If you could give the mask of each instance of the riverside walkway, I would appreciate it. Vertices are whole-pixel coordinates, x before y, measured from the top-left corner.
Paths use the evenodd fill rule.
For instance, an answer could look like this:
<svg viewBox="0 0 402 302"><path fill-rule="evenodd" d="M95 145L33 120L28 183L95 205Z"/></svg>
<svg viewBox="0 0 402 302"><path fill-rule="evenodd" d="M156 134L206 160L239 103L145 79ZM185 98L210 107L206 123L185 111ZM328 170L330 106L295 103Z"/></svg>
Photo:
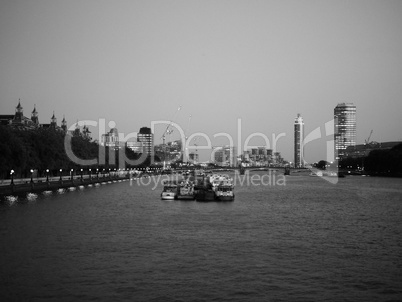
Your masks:
<svg viewBox="0 0 402 302"><path fill-rule="evenodd" d="M76 176L72 177L68 176L62 177L47 177L32 179L18 179L2 181L0 184L0 199L6 196L22 196L28 193L39 193L45 191L51 191L66 188L94 185L106 182L115 182L121 180L129 179L134 176L126 172L126 174L114 175L109 175L91 176L87 175L83 176Z"/></svg>

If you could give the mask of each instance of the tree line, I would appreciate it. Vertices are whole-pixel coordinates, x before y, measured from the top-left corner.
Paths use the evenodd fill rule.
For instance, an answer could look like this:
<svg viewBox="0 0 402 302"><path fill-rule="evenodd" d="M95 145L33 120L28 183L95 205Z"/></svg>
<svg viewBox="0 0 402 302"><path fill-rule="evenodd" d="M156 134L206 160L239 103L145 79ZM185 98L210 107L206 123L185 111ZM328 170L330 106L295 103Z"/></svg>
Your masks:
<svg viewBox="0 0 402 302"><path fill-rule="evenodd" d="M52 129L21 130L6 126L0 126L0 179L9 178L11 170L14 170L15 177L31 177L31 169L40 176L44 176L49 169L49 175L60 175L60 168L64 176L69 174L72 168L74 171L82 168L95 170L112 169L122 167L120 161L129 161L129 164L124 165L125 168L139 168L151 165L151 158L148 156L142 159L141 154L135 153L130 149L126 147L122 150L101 146L96 142L87 137L83 136L79 131L75 131L71 138L71 150L76 157L82 160L87 160L96 159L96 164L82 166L70 159L66 152L64 143L66 133ZM104 160L98 161L99 158Z"/></svg>
<svg viewBox="0 0 402 302"><path fill-rule="evenodd" d="M396 176L402 177L402 143L401 143L388 150L380 150L382 149L372 150L367 156L354 158L349 157L343 159L339 161L339 168L342 170L363 170L365 173L373 175ZM324 170L329 163L322 160L317 163L316 167Z"/></svg>

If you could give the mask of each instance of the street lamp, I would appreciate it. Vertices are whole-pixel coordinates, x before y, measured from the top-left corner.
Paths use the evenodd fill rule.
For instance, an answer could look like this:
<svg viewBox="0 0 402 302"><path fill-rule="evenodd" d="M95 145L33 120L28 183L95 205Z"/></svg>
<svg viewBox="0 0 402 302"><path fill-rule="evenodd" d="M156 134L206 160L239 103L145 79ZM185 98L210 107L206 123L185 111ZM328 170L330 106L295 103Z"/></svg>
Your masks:
<svg viewBox="0 0 402 302"><path fill-rule="evenodd" d="M71 180L73 180L73 169L71 169L70 172L71 176Z"/></svg>
<svg viewBox="0 0 402 302"><path fill-rule="evenodd" d="M33 174L34 170L32 169L30 170L31 174L31 181L30 181L32 185L33 183Z"/></svg>
<svg viewBox="0 0 402 302"><path fill-rule="evenodd" d="M91 180L92 179L92 175L91 168L89 168L89 179Z"/></svg>
<svg viewBox="0 0 402 302"><path fill-rule="evenodd" d="M81 167L81 182L83 182L83 169Z"/></svg>
<svg viewBox="0 0 402 302"><path fill-rule="evenodd" d="M60 171L60 182L62 182L62 169L58 170Z"/></svg>
<svg viewBox="0 0 402 302"><path fill-rule="evenodd" d="M48 173L49 173L49 169L46 169L46 182L49 182Z"/></svg>
<svg viewBox="0 0 402 302"><path fill-rule="evenodd" d="M97 179L99 179L99 175L98 168L96 170Z"/></svg>
<svg viewBox="0 0 402 302"><path fill-rule="evenodd" d="M10 171L11 179L11 183L10 183L12 187L14 184L14 170L12 170Z"/></svg>

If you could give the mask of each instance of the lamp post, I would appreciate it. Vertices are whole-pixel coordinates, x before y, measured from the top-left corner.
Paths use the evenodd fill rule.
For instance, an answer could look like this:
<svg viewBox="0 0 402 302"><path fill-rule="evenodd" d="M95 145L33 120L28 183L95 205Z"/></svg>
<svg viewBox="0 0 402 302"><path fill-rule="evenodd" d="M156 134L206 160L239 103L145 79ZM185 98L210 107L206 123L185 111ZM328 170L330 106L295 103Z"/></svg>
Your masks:
<svg viewBox="0 0 402 302"><path fill-rule="evenodd" d="M97 179L99 179L99 170L98 172L99 169L97 167L96 171Z"/></svg>
<svg viewBox="0 0 402 302"><path fill-rule="evenodd" d="M46 169L46 182L49 182L48 173L49 173L49 169Z"/></svg>
<svg viewBox="0 0 402 302"><path fill-rule="evenodd" d="M11 186L14 186L14 170L12 170L10 171L11 179L11 184L10 182Z"/></svg>
<svg viewBox="0 0 402 302"><path fill-rule="evenodd" d="M14 170L12 170L10 171L11 179L11 184L10 182L11 189L11 193L14 193Z"/></svg>
<svg viewBox="0 0 402 302"><path fill-rule="evenodd" d="M83 169L81 167L81 182L83 182Z"/></svg>
<svg viewBox="0 0 402 302"><path fill-rule="evenodd" d="M60 183L62 183L62 169L58 170L60 171Z"/></svg>
<svg viewBox="0 0 402 302"><path fill-rule="evenodd" d="M32 191L34 188L33 174L34 170L32 169L30 170L31 176L31 180L30 181Z"/></svg>
<svg viewBox="0 0 402 302"><path fill-rule="evenodd" d="M71 179L73 182L73 169L70 170Z"/></svg>

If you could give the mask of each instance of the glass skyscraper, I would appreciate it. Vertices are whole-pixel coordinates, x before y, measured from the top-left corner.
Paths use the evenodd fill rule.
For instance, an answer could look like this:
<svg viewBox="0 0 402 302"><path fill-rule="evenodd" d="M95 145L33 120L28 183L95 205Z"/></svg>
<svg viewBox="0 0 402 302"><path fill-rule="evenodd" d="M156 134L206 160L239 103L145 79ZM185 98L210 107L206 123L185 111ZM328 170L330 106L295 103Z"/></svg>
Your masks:
<svg viewBox="0 0 402 302"><path fill-rule="evenodd" d="M356 146L356 106L351 103L339 103L334 109L334 123L335 157L336 160L339 160L345 157L345 153L347 146Z"/></svg>
<svg viewBox="0 0 402 302"><path fill-rule="evenodd" d="M144 152L151 156L153 159L154 153L154 137L152 133L150 128L146 127L142 127L137 135L137 141L142 143L144 150Z"/></svg>
<svg viewBox="0 0 402 302"><path fill-rule="evenodd" d="M303 144L304 136L304 124L303 119L300 114L298 114L295 120L294 125L294 167L299 168L305 167L304 166L304 148Z"/></svg>

